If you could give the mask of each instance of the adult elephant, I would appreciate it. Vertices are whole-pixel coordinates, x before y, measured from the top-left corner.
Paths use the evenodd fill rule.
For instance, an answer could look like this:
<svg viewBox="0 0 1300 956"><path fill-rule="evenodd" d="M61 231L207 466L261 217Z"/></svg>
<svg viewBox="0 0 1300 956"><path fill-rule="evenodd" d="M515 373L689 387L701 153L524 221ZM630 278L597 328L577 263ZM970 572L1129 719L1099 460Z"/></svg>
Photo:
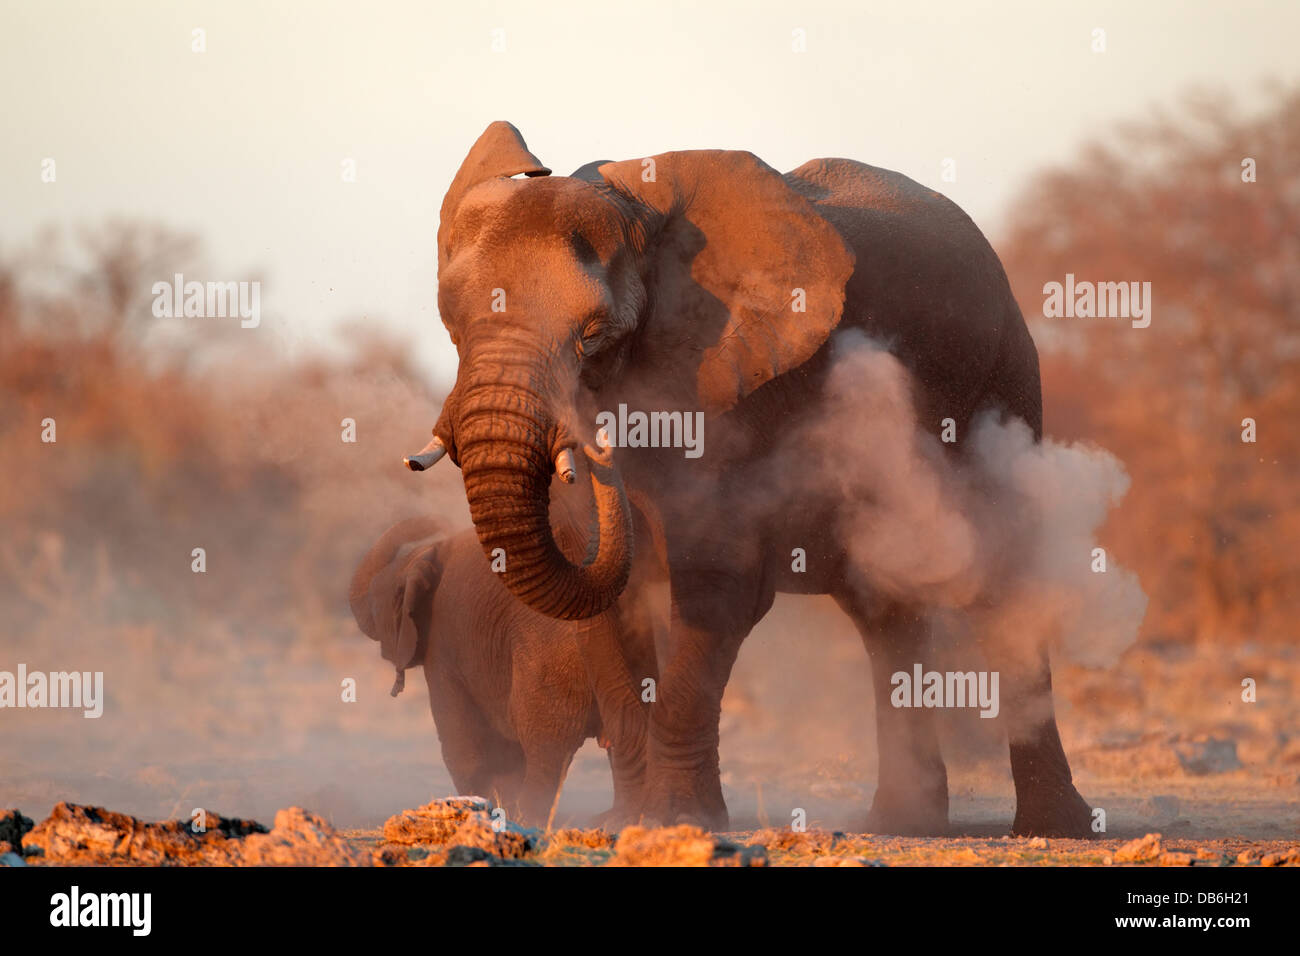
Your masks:
<svg viewBox="0 0 1300 956"><path fill-rule="evenodd" d="M485 552L510 556L504 582L523 602L549 616L582 619L607 609L626 583L632 545L623 483L655 500L665 529L671 596L671 637L659 651L660 681L647 741L646 815L668 823L685 819L722 829L728 822L718 776L718 725L722 695L741 642L781 591L831 594L853 619L872 655L881 774L867 825L879 832L940 833L947 827L947 783L931 711L892 709L889 676L918 660L924 638L921 609L883 598L855 576L835 513L843 503L819 486L800 495L799 471L817 462L772 460L783 428L819 416L837 330L856 330L888 345L913 376L920 422L953 418L960 432L985 408L1021 418L1041 435L1041 401L1036 352L996 255L971 220L946 198L896 173L843 159L814 160L783 176L748 152L705 150L586 165L568 177L551 176L511 124L497 121L474 144L444 197L438 238L440 314L459 353L459 372L418 468L445 453L461 467L473 521ZM1075 789L1055 724L1046 650L1024 656L993 637L984 649L1000 679L1017 800L1014 833L1087 836L1091 810ZM619 448L615 470L596 487L600 536L583 564L568 562L552 540L546 502L555 462L593 439L597 415L623 404L632 410L703 412L708 441L699 457L664 448ZM777 508L751 507L753 491L775 468L788 470L795 495ZM791 573L793 548L809 556L806 573Z"/></svg>

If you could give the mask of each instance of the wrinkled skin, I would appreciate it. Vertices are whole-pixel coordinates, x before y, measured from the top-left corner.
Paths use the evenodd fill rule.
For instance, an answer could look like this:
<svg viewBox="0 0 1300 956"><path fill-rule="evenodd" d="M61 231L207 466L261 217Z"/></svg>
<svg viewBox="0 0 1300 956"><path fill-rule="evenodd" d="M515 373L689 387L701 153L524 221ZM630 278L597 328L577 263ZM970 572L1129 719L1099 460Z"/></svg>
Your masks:
<svg viewBox="0 0 1300 956"><path fill-rule="evenodd" d="M994 251L968 217L944 197L892 172L841 159L812 161L783 176L747 152L693 151L586 165L569 177L551 176L510 124L494 122L475 144L444 197L439 234L439 311L460 356L457 382L434 429L463 474L472 517L485 552L501 547L517 559L503 583L544 615L579 620L610 606L636 546L625 530L626 499L607 495L599 507L600 549L583 564L564 560L548 532L547 489L557 452L593 440L597 413L626 403L631 410L705 412L705 454L690 460L677 448L617 448L615 465L624 486L653 498L663 522L671 588L671 629L659 658L661 678L647 743L646 810L656 820L728 825L718 777L718 724L722 694L741 643L780 591L831 594L856 623L873 660L881 772L868 826L884 833L934 833L947 828L947 782L930 711L889 707L889 675L925 658L922 609L889 602L856 580L834 517L844 503L817 491L798 494L797 470L817 463L776 461L781 430L817 418L835 338L854 329L886 344L913 375L919 420L934 427L950 416L963 436L974 415L986 409L1021 418L1041 437L1041 400L1036 351ZM1089 808L1075 789L1055 724L1046 651L1028 662L990 634L982 647L1001 684L1017 796L1016 833L1083 836L1089 833ZM751 507L753 489L783 467L794 473L795 495L780 508ZM807 573L792 574L789 555L798 546L809 555Z"/></svg>
<svg viewBox="0 0 1300 956"><path fill-rule="evenodd" d="M361 562L352 581L351 604L360 629L380 644L383 657L397 665L396 694L404 684L406 668L422 665L445 764L459 793L489 796L525 825L547 826L572 757L586 739L596 737L608 751L614 782L614 806L601 817L604 824L619 825L639 818L644 780L647 714L634 690L645 677L655 678L653 585L665 578L652 548L637 558L628 587L611 608L586 620L566 621L544 616L516 600L484 560L472 530L450 535L433 519L416 518L397 523L383 535ZM566 553L579 558L583 541L577 510L560 502L554 509L556 535ZM641 511L633 512L647 538L654 537Z"/></svg>

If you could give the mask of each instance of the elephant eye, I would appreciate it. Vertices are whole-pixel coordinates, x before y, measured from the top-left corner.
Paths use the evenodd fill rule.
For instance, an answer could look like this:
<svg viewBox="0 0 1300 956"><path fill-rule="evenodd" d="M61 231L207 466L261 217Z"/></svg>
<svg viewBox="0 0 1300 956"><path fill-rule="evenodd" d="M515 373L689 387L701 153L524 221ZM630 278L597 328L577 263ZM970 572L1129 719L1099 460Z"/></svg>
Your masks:
<svg viewBox="0 0 1300 956"><path fill-rule="evenodd" d="M579 358L596 354L603 346L606 340L603 327L599 318L592 318L584 325L583 330L575 342L575 349Z"/></svg>

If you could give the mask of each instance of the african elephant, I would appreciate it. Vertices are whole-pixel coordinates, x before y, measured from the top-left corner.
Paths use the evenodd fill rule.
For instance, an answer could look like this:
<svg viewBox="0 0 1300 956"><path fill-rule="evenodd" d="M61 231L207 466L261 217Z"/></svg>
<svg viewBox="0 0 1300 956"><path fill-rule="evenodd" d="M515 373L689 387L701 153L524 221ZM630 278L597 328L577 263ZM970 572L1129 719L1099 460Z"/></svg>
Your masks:
<svg viewBox="0 0 1300 956"><path fill-rule="evenodd" d="M444 197L438 236L438 310L459 356L458 376L437 421L427 460L446 454L461 469L473 521L483 550L503 549L515 558L503 581L521 600L547 616L573 620L599 613L619 597L634 550L625 497L600 497L598 544L584 563L569 562L551 539L546 494L556 462L593 437L600 414L619 408L703 416L709 441L700 456L662 447L618 447L614 481L653 498L663 521L671 594L671 627L658 660L662 680L650 717L645 808L652 819L728 825L718 776L718 722L722 696L741 642L781 592L830 594L852 618L872 655L881 776L867 822L882 833L942 832L947 827L947 780L931 712L889 707L890 674L911 668L923 645L922 607L889 599L859 582L834 515L843 502L819 489L799 493L800 461L773 461L782 431L821 413L835 339L844 330L885 343L913 377L918 420L938 433L941 419L952 418L961 434L982 411L1022 419L1041 439L1042 415L1037 353L997 256L973 222L953 202L897 173L845 159L815 159L784 175L745 151L700 150L586 164L570 176L552 176L512 125L496 121L474 143ZM1091 811L1073 784L1054 718L1047 651L1017 655L992 634L982 649L999 672L1017 802L1014 833L1087 836ZM748 500L775 467L790 472L795 497L779 509L754 509ZM809 555L805 573L791 573L795 547Z"/></svg>
<svg viewBox="0 0 1300 956"><path fill-rule="evenodd" d="M595 736L608 750L614 782L615 806L604 816L621 821L635 816L644 777L645 708L630 689L655 676L653 585L664 578L651 548L635 563L627 589L613 606L588 620L567 621L541 615L514 598L483 558L473 530L448 535L439 521L412 517L389 528L362 559L351 581L350 604L360 630L380 643L382 656L396 665L395 697L404 688L406 668L422 665L445 764L459 793L489 795L515 819L530 825L547 825L572 757L585 740ZM582 537L575 524L559 520L563 508L556 506L556 537L577 559ZM634 515L641 532L653 538L653 531L639 509Z"/></svg>

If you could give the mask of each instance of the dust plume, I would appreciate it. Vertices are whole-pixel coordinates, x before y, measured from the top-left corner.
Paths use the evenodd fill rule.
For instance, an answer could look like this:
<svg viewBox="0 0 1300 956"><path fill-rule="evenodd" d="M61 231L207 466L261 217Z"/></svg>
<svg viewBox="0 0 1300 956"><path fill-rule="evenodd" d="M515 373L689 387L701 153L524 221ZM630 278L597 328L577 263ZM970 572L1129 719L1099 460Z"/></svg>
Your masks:
<svg viewBox="0 0 1300 956"><path fill-rule="evenodd" d="M793 499L788 461L801 461L799 495L812 488L845 503L837 513L840 537L848 543L849 573L858 588L880 599L913 603L928 609L929 643L917 651L927 668L965 670L989 667L977 637L995 634L1001 646L1029 660L1046 644L1054 664L1073 663L1090 668L1110 668L1137 638L1147 601L1135 575L1106 555L1104 572L1094 552L1099 528L1127 490L1128 480L1120 461L1100 448L1045 439L1039 444L1025 422L988 413L977 418L968 434L947 446L917 421L912 376L888 350L857 331L838 334L822 407L784 437L755 508L769 512ZM748 822L782 824L790 806L809 807L825 825L860 825L876 779L872 685L867 655L850 620L827 598L782 598L745 644L724 701L723 762L733 814ZM1004 721L985 721L956 712L939 714L949 768L976 774L982 789L1009 789Z"/></svg>
<svg viewBox="0 0 1300 956"><path fill-rule="evenodd" d="M1010 627L1027 642L1050 641L1053 648L1073 660L1098 667L1112 663L1136 640L1147 600L1134 574L1095 554L1097 530L1127 490L1128 480L1120 461L1100 448L1045 439L1038 444L1025 422L984 412L974 420L969 436L955 436L956 455L916 420L910 374L892 354L859 332L838 335L835 360L827 381L825 410L790 440L817 466L815 482L847 503L838 516L843 539L848 542L851 572L863 586L887 598L984 617L988 626Z"/></svg>

